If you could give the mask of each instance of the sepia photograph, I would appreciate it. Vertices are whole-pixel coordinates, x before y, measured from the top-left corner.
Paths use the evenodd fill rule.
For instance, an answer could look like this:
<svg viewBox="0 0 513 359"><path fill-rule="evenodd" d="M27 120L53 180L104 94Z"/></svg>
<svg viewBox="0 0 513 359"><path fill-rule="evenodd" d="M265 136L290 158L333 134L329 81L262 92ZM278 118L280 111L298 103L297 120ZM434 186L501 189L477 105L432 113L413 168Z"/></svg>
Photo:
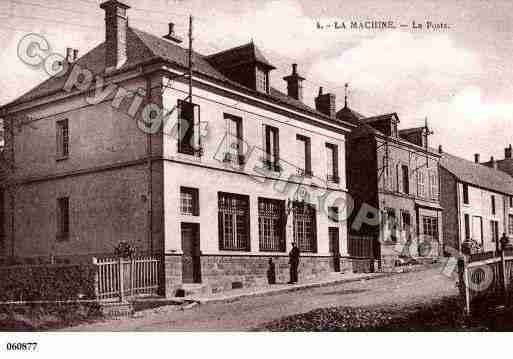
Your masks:
<svg viewBox="0 0 513 359"><path fill-rule="evenodd" d="M461 332L509 332L513 330L513 28L513 2L503 0L239 0L60 0L1 0L0 7L0 144L0 353L42 352L43 332L76 340L97 333L122 333L118 340L132 341L126 333L158 333L169 340L177 333L249 332L244 345L255 345L260 333L293 333L297 341L311 340L304 332L353 332L334 340L365 332L382 339L392 333Z"/></svg>

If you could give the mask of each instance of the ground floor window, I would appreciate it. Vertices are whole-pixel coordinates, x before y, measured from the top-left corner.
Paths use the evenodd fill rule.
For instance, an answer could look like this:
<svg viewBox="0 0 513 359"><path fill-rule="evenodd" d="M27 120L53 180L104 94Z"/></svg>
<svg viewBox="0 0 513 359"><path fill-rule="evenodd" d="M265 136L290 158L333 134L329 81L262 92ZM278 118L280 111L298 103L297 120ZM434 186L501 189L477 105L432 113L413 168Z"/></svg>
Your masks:
<svg viewBox="0 0 513 359"><path fill-rule="evenodd" d="M511 215L508 215L508 230L509 234L513 234L513 215L509 214Z"/></svg>
<svg viewBox="0 0 513 359"><path fill-rule="evenodd" d="M283 201L265 198L258 198L259 242L259 251L285 251L285 223L284 219L285 213L285 205Z"/></svg>
<svg viewBox="0 0 513 359"><path fill-rule="evenodd" d="M184 215L188 215L197 216L199 215L199 193L198 189L194 188L184 187L180 187L180 213Z"/></svg>
<svg viewBox="0 0 513 359"><path fill-rule="evenodd" d="M235 250L250 251L250 227L249 196L234 194L220 192L218 195L218 207L219 245L221 250Z"/></svg>
<svg viewBox="0 0 513 359"><path fill-rule="evenodd" d="M293 206L293 228L294 240L298 245L301 252L317 252L316 233L316 213L315 206L304 202L295 202Z"/></svg>
<svg viewBox="0 0 513 359"><path fill-rule="evenodd" d="M497 243L499 239L499 225L498 221L492 220L490 221L491 229L491 241L495 243Z"/></svg>
<svg viewBox="0 0 513 359"><path fill-rule="evenodd" d="M438 223L438 217L424 216L422 217L423 233L423 234L432 238L438 240L439 236Z"/></svg>
<svg viewBox="0 0 513 359"><path fill-rule="evenodd" d="M383 233L388 233L389 237L383 240L395 242L399 239L399 224L396 217L396 212L394 208L385 208L385 216L383 216L383 222L382 224L383 230L388 230Z"/></svg>

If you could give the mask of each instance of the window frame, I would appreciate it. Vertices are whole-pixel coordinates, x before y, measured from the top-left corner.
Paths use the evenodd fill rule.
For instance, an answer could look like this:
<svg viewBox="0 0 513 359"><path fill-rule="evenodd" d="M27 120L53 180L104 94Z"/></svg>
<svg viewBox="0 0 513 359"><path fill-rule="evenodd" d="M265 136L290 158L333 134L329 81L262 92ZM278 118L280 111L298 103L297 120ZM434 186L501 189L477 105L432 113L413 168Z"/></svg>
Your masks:
<svg viewBox="0 0 513 359"><path fill-rule="evenodd" d="M508 234L513 235L513 214L508 214Z"/></svg>
<svg viewBox="0 0 513 359"><path fill-rule="evenodd" d="M303 168L299 167L298 170L298 174L305 177L311 177L313 176L311 160L311 138L300 134L296 134L296 141L298 141L302 143L302 145L304 153L304 159Z"/></svg>
<svg viewBox="0 0 513 359"><path fill-rule="evenodd" d="M422 227L423 235L427 236L433 239L439 240L440 236L439 226L439 222L438 217L432 216L422 216ZM433 234L433 233L437 235L433 235Z"/></svg>
<svg viewBox="0 0 513 359"><path fill-rule="evenodd" d="M293 234L294 242L297 243L300 252L313 253L317 253L318 248L317 239L317 213L315 205L306 202L298 201L293 201L292 207L293 223ZM307 224L309 224L311 231L309 234L307 231ZM308 222L306 216L310 216L310 221ZM310 238L306 237L310 234ZM306 214L305 212L310 212Z"/></svg>
<svg viewBox="0 0 513 359"><path fill-rule="evenodd" d="M190 216L199 216L200 214L199 197L199 189L197 188L190 187L184 186L180 186L180 193L179 212L181 215ZM191 195L192 199L191 211L190 213L183 210L183 201L182 194L184 194L185 193Z"/></svg>
<svg viewBox="0 0 513 359"><path fill-rule="evenodd" d="M267 169L271 171L280 172L281 168L280 163L279 130L277 127L265 124L264 125L264 160L264 164ZM272 142L271 139L271 133L272 135Z"/></svg>
<svg viewBox="0 0 513 359"><path fill-rule="evenodd" d="M70 154L69 147L70 142L69 139L69 120L67 119L56 120L56 157L57 161L62 160L69 158L69 152Z"/></svg>
<svg viewBox="0 0 513 359"><path fill-rule="evenodd" d="M401 187L401 192L408 195L410 194L410 179L409 175L410 173L408 165L404 164L401 164L401 178L402 184L401 182L402 189Z"/></svg>
<svg viewBox="0 0 513 359"><path fill-rule="evenodd" d="M250 197L247 195L224 192L218 192L218 234L219 250L224 251L235 251L250 252L251 248L251 238L250 215ZM239 242L238 236L240 233L237 227L242 223L238 222L241 216L245 236L243 245L239 246L233 246L231 247L226 245L226 239L224 238L225 230L225 216L232 215L231 224L233 239L234 244ZM222 199L233 201L241 201L245 202L245 212L241 214L234 213L230 213L221 207L222 203ZM229 209L236 212L242 210L236 206L235 209L231 208Z"/></svg>
<svg viewBox="0 0 513 359"><path fill-rule="evenodd" d="M495 220L490 220L491 239L492 244L493 243L497 243L499 240L499 221Z"/></svg>
<svg viewBox="0 0 513 359"><path fill-rule="evenodd" d="M286 218L285 201L281 200L263 197L258 197L258 222L259 244L259 252L286 252ZM275 216L268 216L264 213L262 206L264 203L276 206L278 210L278 214ZM267 230L266 225L269 224L270 228L268 229L269 239L266 241L265 235ZM276 245L267 246L267 243L277 241ZM270 223L266 221L270 219ZM277 223L273 222L277 219Z"/></svg>
<svg viewBox="0 0 513 359"><path fill-rule="evenodd" d="M469 199L469 187L467 183L463 183L462 185L463 189L463 204L467 204L466 205L470 204Z"/></svg>
<svg viewBox="0 0 513 359"><path fill-rule="evenodd" d="M465 213L464 216L464 230L465 238L466 240L471 238L470 218L470 215Z"/></svg>
<svg viewBox="0 0 513 359"><path fill-rule="evenodd" d="M57 200L57 214L56 219L57 223L56 238L59 241L65 241L69 240L70 236L70 204L69 197L58 197Z"/></svg>
<svg viewBox="0 0 513 359"><path fill-rule="evenodd" d="M330 150L331 150L331 160L332 168L327 168L327 181L331 183L340 183L339 170L339 155L338 150L339 146L336 144L326 142L325 147ZM327 161L328 165L329 161Z"/></svg>
<svg viewBox="0 0 513 359"><path fill-rule="evenodd" d="M178 147L177 152L181 154L192 155L200 157L203 155L203 151L201 141L201 136L199 132L199 128L201 123L200 113L201 115L200 106L197 104L179 99L177 101L178 120L177 123L177 143ZM187 128L182 137L182 131L181 124L183 120L187 121L190 127ZM190 119L182 117L187 113L192 114L192 118ZM197 110L197 123L196 120L196 108ZM183 139L184 136L188 141ZM183 109L189 110L187 112ZM192 110L188 107L191 106ZM193 144L190 144L192 140Z"/></svg>
<svg viewBox="0 0 513 359"><path fill-rule="evenodd" d="M241 166L245 164L244 148L244 142L243 121L242 117L227 113L224 113L223 116L226 123L227 145L223 158L223 162L228 162L233 164L237 166ZM235 138L237 145L236 154L233 153L231 148L234 143L231 138ZM235 134L230 133L231 126L231 122L235 122Z"/></svg>

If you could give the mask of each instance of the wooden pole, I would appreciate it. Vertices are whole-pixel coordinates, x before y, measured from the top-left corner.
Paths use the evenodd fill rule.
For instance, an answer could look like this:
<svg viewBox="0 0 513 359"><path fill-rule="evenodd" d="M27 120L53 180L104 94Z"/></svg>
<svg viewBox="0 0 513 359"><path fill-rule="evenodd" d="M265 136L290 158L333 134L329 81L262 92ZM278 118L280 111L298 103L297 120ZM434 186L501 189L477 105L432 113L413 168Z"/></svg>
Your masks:
<svg viewBox="0 0 513 359"><path fill-rule="evenodd" d="M501 248L501 267L502 285L504 304L504 305L508 305L509 300L508 295L508 282L506 268L505 252L504 248Z"/></svg>
<svg viewBox="0 0 513 359"><path fill-rule="evenodd" d="M99 299L99 271L100 267L98 266L98 262L96 257L94 257L92 258L92 262L94 269L94 293L95 299Z"/></svg>
<svg viewBox="0 0 513 359"><path fill-rule="evenodd" d="M124 279L123 276L123 261L121 257L120 256L118 260L119 268L119 286L120 298L120 302L123 303L124 301L124 288L123 284Z"/></svg>
<svg viewBox="0 0 513 359"><path fill-rule="evenodd" d="M458 269L460 286L460 295L462 296L464 304L464 312L466 315L470 315L470 296L469 279L467 262L466 257L458 259Z"/></svg>
<svg viewBox="0 0 513 359"><path fill-rule="evenodd" d="M192 103L192 73L193 73L192 69L193 65L192 54L192 48L193 36L192 38L193 30L193 18L191 14L189 17L189 32L188 36L189 40L188 57L188 65L189 95L188 93L189 102Z"/></svg>

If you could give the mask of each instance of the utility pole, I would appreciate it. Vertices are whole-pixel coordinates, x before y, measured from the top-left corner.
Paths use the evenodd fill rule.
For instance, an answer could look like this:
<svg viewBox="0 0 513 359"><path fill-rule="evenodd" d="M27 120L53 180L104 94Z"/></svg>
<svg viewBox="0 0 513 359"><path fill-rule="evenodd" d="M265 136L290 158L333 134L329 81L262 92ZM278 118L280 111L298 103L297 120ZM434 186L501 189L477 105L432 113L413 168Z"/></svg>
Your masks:
<svg viewBox="0 0 513 359"><path fill-rule="evenodd" d="M192 103L192 73L193 73L192 69L193 65L192 58L192 46L193 36L192 38L193 30L193 18L191 14L189 17L189 33L188 35L189 39L188 60L188 64L189 86L189 95L188 93L189 103L193 104Z"/></svg>

